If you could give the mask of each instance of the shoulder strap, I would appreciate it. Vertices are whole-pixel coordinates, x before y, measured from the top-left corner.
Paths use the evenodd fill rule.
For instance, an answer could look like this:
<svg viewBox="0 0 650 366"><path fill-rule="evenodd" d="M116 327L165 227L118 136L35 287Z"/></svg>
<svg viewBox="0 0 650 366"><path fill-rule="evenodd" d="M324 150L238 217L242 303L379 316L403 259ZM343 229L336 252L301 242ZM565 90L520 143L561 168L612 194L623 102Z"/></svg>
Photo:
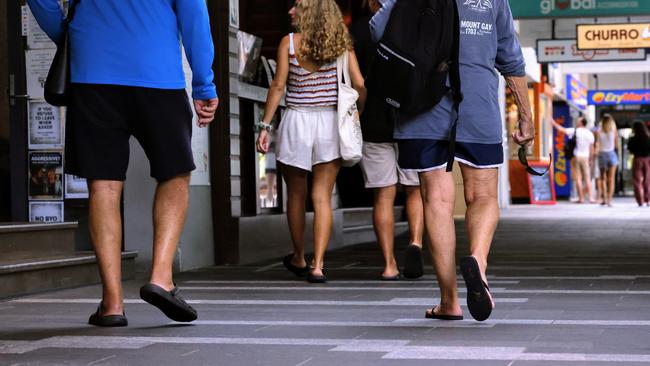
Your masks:
<svg viewBox="0 0 650 366"><path fill-rule="evenodd" d="M337 78L339 85L345 84L351 86L351 82L349 74L349 51L345 51L342 55L338 57L336 62L337 70Z"/></svg>
<svg viewBox="0 0 650 366"><path fill-rule="evenodd" d="M294 39L294 33L290 33L289 35L290 45L289 51L291 55L295 54Z"/></svg>
<svg viewBox="0 0 650 366"><path fill-rule="evenodd" d="M69 5L66 22L69 24L72 20L73 20L77 4L82 0L71 0L69 4Z"/></svg>

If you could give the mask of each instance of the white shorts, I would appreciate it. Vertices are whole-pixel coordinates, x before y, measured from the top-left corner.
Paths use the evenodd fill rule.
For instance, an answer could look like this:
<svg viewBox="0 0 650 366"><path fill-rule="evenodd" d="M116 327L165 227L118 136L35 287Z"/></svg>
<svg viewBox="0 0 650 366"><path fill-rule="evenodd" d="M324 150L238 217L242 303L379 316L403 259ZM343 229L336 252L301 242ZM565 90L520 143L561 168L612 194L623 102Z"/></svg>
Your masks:
<svg viewBox="0 0 650 366"><path fill-rule="evenodd" d="M419 186L419 177L417 172L410 172L404 171L398 167L398 148L396 143L381 143L363 142L363 154L361 162L361 166L365 181L365 188L379 188L392 186L399 183L405 186Z"/></svg>
<svg viewBox="0 0 650 366"><path fill-rule="evenodd" d="M302 108L290 107L284 113L277 133L277 160L284 164L306 170L311 171L314 165L333 161L341 157L340 152L337 119L337 113L335 107L328 108L318 107L306 107Z"/></svg>

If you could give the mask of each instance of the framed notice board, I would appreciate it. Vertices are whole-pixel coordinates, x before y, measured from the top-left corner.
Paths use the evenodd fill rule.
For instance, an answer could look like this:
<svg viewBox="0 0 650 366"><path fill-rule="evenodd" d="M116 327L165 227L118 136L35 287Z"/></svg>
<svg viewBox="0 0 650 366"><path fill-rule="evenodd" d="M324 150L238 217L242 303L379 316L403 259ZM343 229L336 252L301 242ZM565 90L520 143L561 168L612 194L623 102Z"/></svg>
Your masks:
<svg viewBox="0 0 650 366"><path fill-rule="evenodd" d="M538 204L551 205L556 204L556 194L554 184L552 177L552 170L550 170L542 176L538 176L527 174L530 202L532 204ZM541 172L547 167L547 163L539 162L538 163L530 162L529 164L532 168Z"/></svg>

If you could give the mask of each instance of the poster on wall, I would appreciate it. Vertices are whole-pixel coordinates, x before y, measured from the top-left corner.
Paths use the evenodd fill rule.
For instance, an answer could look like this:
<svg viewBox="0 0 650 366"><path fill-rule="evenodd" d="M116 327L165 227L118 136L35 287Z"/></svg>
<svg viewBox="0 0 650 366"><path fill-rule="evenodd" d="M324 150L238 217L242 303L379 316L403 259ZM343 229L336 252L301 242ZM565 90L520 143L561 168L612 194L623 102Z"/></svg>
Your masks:
<svg viewBox="0 0 650 366"><path fill-rule="evenodd" d="M239 0L230 0L229 10L230 8L229 24L230 26L235 28L239 28Z"/></svg>
<svg viewBox="0 0 650 366"><path fill-rule="evenodd" d="M56 44L50 40L50 39L47 35L41 28L38 24L30 8L26 5L26 25L25 25L27 41L27 49L56 49Z"/></svg>
<svg viewBox="0 0 650 366"><path fill-rule="evenodd" d="M28 161L29 166L28 173L28 194L30 200L59 200L63 198L63 156L62 152L56 151L30 151Z"/></svg>
<svg viewBox="0 0 650 366"><path fill-rule="evenodd" d="M43 202L33 201L29 203L29 223L60 223L64 221L64 203L61 201L57 202L47 201Z"/></svg>
<svg viewBox="0 0 650 366"><path fill-rule="evenodd" d="M78 176L66 174L65 177L65 199L88 199L88 189L86 179Z"/></svg>
<svg viewBox="0 0 650 366"><path fill-rule="evenodd" d="M29 101L28 131L29 141L29 149L59 148L63 146L62 117L61 108L53 106L42 101Z"/></svg>
<svg viewBox="0 0 650 366"><path fill-rule="evenodd" d="M27 89L27 93L31 99L44 99L44 93L43 88L53 59L56 51L55 49L44 49L42 50L30 50L26 52L26 69Z"/></svg>
<svg viewBox="0 0 650 366"><path fill-rule="evenodd" d="M190 185L197 186L210 186L209 142L208 127L200 128L198 126L198 117L193 107L192 106L193 118L192 138L191 142L192 150L196 169L192 172L190 180ZM183 50L183 67L186 79L186 91L191 97L192 93L192 75L191 68Z"/></svg>

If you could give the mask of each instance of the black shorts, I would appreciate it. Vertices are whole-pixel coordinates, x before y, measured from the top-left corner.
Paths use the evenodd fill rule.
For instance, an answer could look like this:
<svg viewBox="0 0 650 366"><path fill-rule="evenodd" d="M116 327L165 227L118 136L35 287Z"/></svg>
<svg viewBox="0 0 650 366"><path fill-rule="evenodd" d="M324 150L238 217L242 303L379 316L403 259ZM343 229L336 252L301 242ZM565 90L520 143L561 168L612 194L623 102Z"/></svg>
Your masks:
<svg viewBox="0 0 650 366"><path fill-rule="evenodd" d="M150 163L150 175L160 182L194 170L195 166L191 146L192 124L193 115L185 89L176 89L172 90L113 85L79 84L74 83L72 87L71 99L67 110L65 172L92 180L125 180L129 157L129 139L133 135L142 146Z"/></svg>

